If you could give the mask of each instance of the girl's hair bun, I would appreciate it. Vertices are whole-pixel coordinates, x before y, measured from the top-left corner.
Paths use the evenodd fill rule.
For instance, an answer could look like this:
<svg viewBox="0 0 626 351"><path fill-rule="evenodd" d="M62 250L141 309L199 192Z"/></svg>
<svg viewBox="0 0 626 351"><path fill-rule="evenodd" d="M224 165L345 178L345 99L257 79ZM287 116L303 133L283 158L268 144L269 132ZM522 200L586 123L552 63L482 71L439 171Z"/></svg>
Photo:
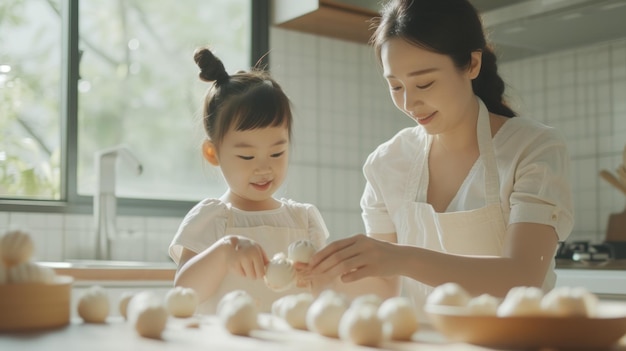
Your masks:
<svg viewBox="0 0 626 351"><path fill-rule="evenodd" d="M200 70L199 76L201 80L209 82L214 82L218 85L221 85L229 81L230 77L226 71L224 66L220 59L215 56L208 48L198 48L194 54L194 59Z"/></svg>

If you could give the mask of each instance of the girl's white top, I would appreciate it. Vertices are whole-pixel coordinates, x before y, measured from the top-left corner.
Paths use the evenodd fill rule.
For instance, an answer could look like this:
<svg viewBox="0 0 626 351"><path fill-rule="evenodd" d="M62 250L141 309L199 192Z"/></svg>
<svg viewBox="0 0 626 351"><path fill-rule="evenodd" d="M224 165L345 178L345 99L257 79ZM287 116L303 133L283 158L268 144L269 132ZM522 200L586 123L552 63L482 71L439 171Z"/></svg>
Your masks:
<svg viewBox="0 0 626 351"><path fill-rule="evenodd" d="M300 239L310 240L319 248L323 247L329 234L322 217L317 208L310 204L300 203L287 199L280 199L281 205L278 209L262 211L243 211L233 207L217 199L205 199L192 208L183 220L169 247L169 256L178 264L184 247L198 254L208 248L226 235L238 235L248 237L259 243L270 260L278 252L287 253L289 244ZM293 288L279 293L268 289L262 279L255 280L241 277L233 273L229 272L214 295L206 301L202 302L196 312L208 314L215 313L215 309L222 296L231 291L241 289L246 291L257 300L261 312L269 312L273 301L282 296L305 291L304 289ZM211 271L207 270L206 274L210 275Z"/></svg>

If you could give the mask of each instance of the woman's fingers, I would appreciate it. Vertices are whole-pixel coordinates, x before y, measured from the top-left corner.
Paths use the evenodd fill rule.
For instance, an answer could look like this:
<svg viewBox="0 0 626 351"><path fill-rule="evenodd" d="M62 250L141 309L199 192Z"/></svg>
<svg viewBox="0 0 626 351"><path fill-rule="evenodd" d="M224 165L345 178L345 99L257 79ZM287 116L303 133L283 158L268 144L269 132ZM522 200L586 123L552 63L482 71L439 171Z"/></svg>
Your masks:
<svg viewBox="0 0 626 351"><path fill-rule="evenodd" d="M360 235L356 235L348 238L338 240L331 243L326 246L314 254L309 262L309 266L312 270L316 270L317 266L322 262L323 262L336 253L354 244L358 239Z"/></svg>

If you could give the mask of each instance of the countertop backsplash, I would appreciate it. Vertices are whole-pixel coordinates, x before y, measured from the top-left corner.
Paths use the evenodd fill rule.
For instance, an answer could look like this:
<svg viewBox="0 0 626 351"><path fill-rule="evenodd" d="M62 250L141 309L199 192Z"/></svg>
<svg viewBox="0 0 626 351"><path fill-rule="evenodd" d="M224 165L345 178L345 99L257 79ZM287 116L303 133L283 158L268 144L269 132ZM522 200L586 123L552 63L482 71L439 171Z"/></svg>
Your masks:
<svg viewBox="0 0 626 351"><path fill-rule="evenodd" d="M35 256L37 261L59 261L71 259L93 259L95 255L95 234L92 215L26 213L22 212L0 212L0 233L4 233L10 229L22 229L28 231L35 243ZM160 262L167 262L171 260L168 255L167 249L180 223L182 218L154 217L140 217L118 216L117 223L120 234L119 239L114 242L111 248L113 260ZM129 232L133 235L125 234Z"/></svg>
<svg viewBox="0 0 626 351"><path fill-rule="evenodd" d="M364 185L361 167L368 153L403 127L415 125L393 106L379 66L369 46L276 28L270 28L270 53L271 71L290 97L294 108L294 143L288 179L279 196L316 204L328 225L332 240L364 231L358 202ZM507 91L517 112L556 127L567 139L572 160L572 181L575 205L575 228L570 240L603 241L609 213L621 212L626 204L624 197L599 178L598 171L604 168L609 169L619 163L626 138L626 39L501 64L500 70L508 85ZM83 215L0 212L0 232L22 224L31 230L41 260L90 259L94 257L92 215ZM128 238L113 247L113 257L159 262L168 260L167 248L182 218L118 216L118 228L145 234Z"/></svg>

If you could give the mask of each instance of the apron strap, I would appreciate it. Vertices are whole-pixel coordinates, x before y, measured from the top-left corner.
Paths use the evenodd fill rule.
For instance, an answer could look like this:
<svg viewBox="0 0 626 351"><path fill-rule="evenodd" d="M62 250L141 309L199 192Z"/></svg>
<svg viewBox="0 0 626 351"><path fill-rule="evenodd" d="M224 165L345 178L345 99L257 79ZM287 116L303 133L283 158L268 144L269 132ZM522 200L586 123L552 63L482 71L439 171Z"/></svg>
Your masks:
<svg viewBox="0 0 626 351"><path fill-rule="evenodd" d="M477 124L477 136L480 156L484 165L485 173L485 191L486 203L487 205L500 203L500 198L499 193L500 187L498 171L495 153L493 146L489 116L489 112L482 100L478 98L479 106L479 112Z"/></svg>
<svg viewBox="0 0 626 351"><path fill-rule="evenodd" d="M234 223L232 206L230 203L226 203L228 216L227 219L226 228L224 229L232 228Z"/></svg>

